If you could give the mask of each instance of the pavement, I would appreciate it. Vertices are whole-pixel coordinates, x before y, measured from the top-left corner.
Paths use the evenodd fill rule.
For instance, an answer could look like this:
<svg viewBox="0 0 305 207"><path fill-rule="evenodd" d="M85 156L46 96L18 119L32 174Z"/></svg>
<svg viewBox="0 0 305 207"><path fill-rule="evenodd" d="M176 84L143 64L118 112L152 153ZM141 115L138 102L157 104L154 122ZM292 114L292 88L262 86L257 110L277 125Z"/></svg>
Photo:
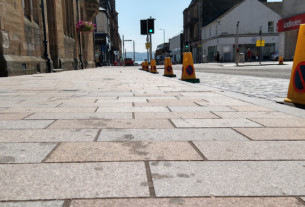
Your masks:
<svg viewBox="0 0 305 207"><path fill-rule="evenodd" d="M175 78L167 78L159 74L153 74L141 71L136 67L105 67L99 68L48 74L2 78L0 80L0 207L65 207L178 206L245 207L270 206L281 207L296 207L305 206L305 110L277 103L270 100L254 97L205 85L188 83Z"/></svg>

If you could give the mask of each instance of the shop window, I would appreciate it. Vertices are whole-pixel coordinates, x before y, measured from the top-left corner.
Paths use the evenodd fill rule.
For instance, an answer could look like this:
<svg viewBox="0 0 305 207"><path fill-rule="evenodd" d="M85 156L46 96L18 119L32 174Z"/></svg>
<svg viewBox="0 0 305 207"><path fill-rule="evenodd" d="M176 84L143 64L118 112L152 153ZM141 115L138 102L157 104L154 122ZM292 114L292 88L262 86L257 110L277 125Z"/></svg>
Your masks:
<svg viewBox="0 0 305 207"><path fill-rule="evenodd" d="M268 32L274 32L274 23L275 22L272 21L268 22Z"/></svg>

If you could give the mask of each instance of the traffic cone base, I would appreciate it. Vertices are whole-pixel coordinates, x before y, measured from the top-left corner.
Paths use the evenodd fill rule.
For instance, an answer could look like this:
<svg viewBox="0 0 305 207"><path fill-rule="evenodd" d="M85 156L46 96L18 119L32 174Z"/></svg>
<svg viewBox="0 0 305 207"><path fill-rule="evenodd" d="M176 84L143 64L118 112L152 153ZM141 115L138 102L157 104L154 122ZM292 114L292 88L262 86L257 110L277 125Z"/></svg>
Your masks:
<svg viewBox="0 0 305 207"><path fill-rule="evenodd" d="M305 46L304 48L305 42L305 24L301 24L303 25L300 25L299 33L296 47L293 65L288 92L287 97L284 101L295 104L305 105Z"/></svg>
<svg viewBox="0 0 305 207"><path fill-rule="evenodd" d="M191 52L187 52L183 54L183 60L182 75L181 79L182 81L186 81L192 83L200 83L200 79L198 79L196 78L195 69L194 67L192 54Z"/></svg>
<svg viewBox="0 0 305 207"><path fill-rule="evenodd" d="M170 77L176 77L176 75L174 74L170 75L163 75L163 76L168 77L172 78Z"/></svg>
<svg viewBox="0 0 305 207"><path fill-rule="evenodd" d="M180 79L180 80L192 83L200 83L200 79L196 79L198 78L194 79L184 79L186 80Z"/></svg>

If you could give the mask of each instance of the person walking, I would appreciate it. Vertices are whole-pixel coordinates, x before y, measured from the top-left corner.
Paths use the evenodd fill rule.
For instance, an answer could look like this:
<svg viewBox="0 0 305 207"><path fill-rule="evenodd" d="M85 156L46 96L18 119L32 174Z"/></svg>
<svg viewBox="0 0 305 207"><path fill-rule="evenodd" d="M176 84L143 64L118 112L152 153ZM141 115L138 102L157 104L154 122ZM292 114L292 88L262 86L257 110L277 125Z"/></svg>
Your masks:
<svg viewBox="0 0 305 207"><path fill-rule="evenodd" d="M250 48L248 48L247 53L247 58L248 62L251 62L252 54L252 50L251 52Z"/></svg>

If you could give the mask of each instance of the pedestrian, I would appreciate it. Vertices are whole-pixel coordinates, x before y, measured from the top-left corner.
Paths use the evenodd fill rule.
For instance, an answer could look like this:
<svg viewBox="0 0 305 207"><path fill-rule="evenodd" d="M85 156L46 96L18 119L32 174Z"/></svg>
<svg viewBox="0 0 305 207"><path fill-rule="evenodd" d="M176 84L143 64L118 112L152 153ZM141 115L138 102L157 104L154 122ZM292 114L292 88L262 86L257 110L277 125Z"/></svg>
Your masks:
<svg viewBox="0 0 305 207"><path fill-rule="evenodd" d="M219 62L220 62L220 55L219 51L217 51L216 56L216 61Z"/></svg>
<svg viewBox="0 0 305 207"><path fill-rule="evenodd" d="M252 50L251 52L250 48L248 48L247 53L247 58L248 62L251 62L252 54Z"/></svg>

